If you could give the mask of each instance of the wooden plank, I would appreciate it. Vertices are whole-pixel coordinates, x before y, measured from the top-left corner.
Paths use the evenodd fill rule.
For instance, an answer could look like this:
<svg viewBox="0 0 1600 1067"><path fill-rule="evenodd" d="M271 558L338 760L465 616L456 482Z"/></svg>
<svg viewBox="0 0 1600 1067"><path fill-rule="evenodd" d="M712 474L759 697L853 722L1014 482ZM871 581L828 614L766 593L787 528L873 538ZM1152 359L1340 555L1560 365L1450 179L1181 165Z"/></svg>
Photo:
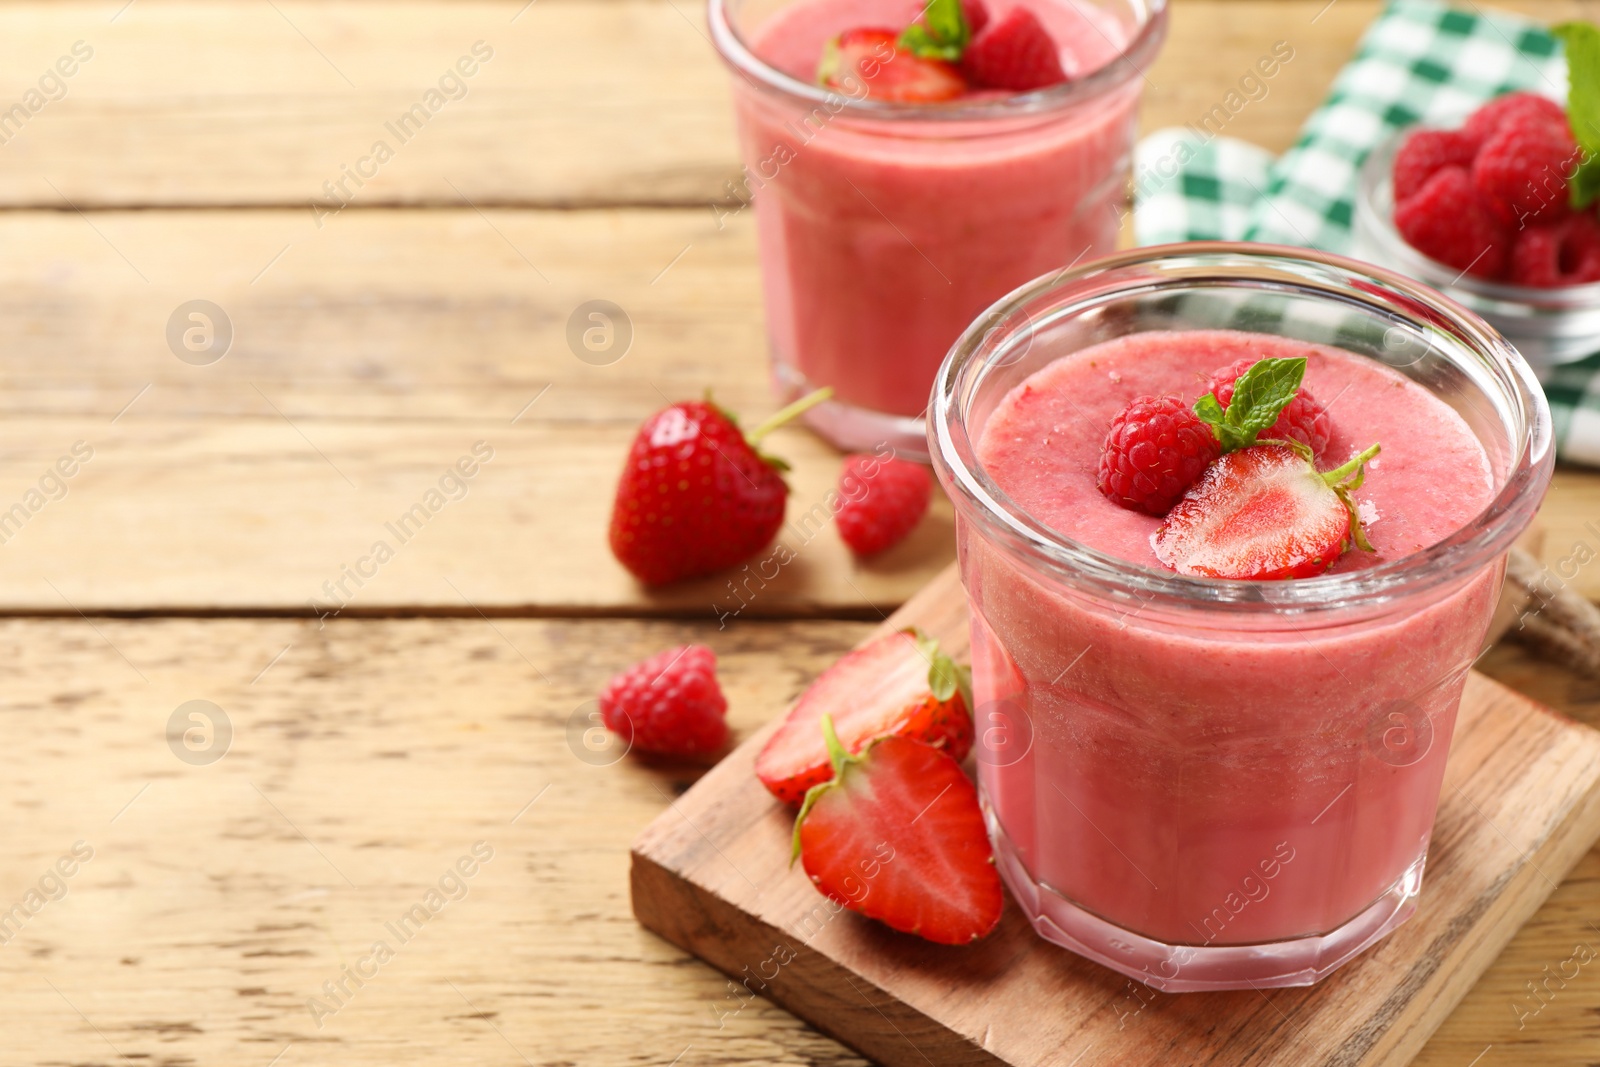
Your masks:
<svg viewBox="0 0 1600 1067"><path fill-rule="evenodd" d="M1600 898L1600 849L1591 851L1556 889L1432 1038L1412 1067L1461 1067L1482 1054L1482 1062L1524 1067L1589 1063L1600 1034L1595 1025L1600 1016L1600 983L1595 980L1594 965L1568 963L1578 948L1600 952L1600 934L1594 901ZM1600 685L1536 658L1513 645L1501 644L1481 661L1478 668L1493 678L1592 726L1600 726Z"/></svg>
<svg viewBox="0 0 1600 1067"><path fill-rule="evenodd" d="M116 1052L163 1062L267 1064L292 1042L276 1067L343 1061L360 1064L522 1063L508 1041L535 1063L664 1064L692 1044L681 1063L860 1067L865 1062L764 999L732 999L726 977L636 926L626 892L626 844L696 777L692 768L627 759L606 767L580 762L568 746L567 721L616 667L673 643L704 639L716 649L735 734L746 738L826 664L869 631L866 623L744 623L721 633L675 622L464 620L335 621L324 630L287 620L0 620L0 654L10 666L2 714L7 732L0 903L7 910L79 839L96 853L0 952L0 1003L5 1003L7 1064L122 1063ZM1509 1005L1524 983L1597 937L1588 925L1600 908L1600 852L1591 852L1507 949L1417 1061L1426 1067L1463 1067L1493 1042L1486 1064L1560 1067L1589 1063L1600 1040L1600 984L1588 966L1519 1032ZM451 904L319 1030L305 1005L478 839L496 847L465 899ZM180 763L163 734L175 706L207 698L228 712L235 732L229 754L209 767ZM1549 668L1504 649L1485 664L1506 680L1554 677ZM1569 707L1600 724L1600 691L1587 682L1588 701Z"/></svg>
<svg viewBox="0 0 1600 1067"><path fill-rule="evenodd" d="M547 385L551 392L522 421L637 423L671 398L697 397L714 385L725 404L754 416L770 399L752 219L736 216L719 229L711 212L463 210L351 212L317 230L305 214L290 210L207 212L0 213L0 325L9 341L0 354L0 413L113 416L150 385L124 419L275 418L263 395L296 420L508 421ZM217 305L231 325L232 345L216 362L199 366L175 356L167 330L180 306L200 297ZM581 304L599 298L621 306L632 340L608 353L576 355L567 330Z"/></svg>
<svg viewBox="0 0 1600 1067"><path fill-rule="evenodd" d="M719 651L734 730L742 736L866 627L860 624L738 625L719 635L679 624L471 621L334 622L325 629L285 620L8 621L0 624L0 653L10 665L3 712L8 734L0 912L9 912L79 840L94 852L36 913L0 933L0 1002L6 1006L5 1060L9 1065L154 1063L351 1064L663 1064L692 1044L686 1064L856 1064L860 1062L786 1013L763 1002L717 1021L727 982L636 926L626 904L626 841L694 778L696 768L593 757L569 731L610 671L667 643L706 639ZM234 731L224 758L208 765L179 761L165 738L170 714L196 698L224 708ZM385 924L398 922L480 840L495 850L465 887L403 945ZM395 955L320 1026L307 1002L367 956L382 939Z"/></svg>
<svg viewBox="0 0 1600 1067"><path fill-rule="evenodd" d="M8 526L0 562L0 611L225 610L301 611L383 538L397 556L360 589L346 581L350 611L469 610L462 595L484 609L554 612L833 613L875 618L894 609L952 558L950 510L942 498L911 542L868 564L853 563L819 508L838 475L836 454L804 431L784 431L773 445L795 463L787 544L800 558L764 582L741 571L647 595L614 563L603 541L612 488L634 428L651 410L714 385L720 401L751 418L770 411L752 229L746 217L718 232L708 213L506 211L356 212L317 234L293 212L105 212L86 220L50 211L0 214L0 415L0 513L10 509L77 440L97 450L61 501L42 508L19 534ZM598 295L623 306L633 322L633 346L612 365L586 364L567 345L566 324L579 304ZM468 492L403 549L383 526L413 506L480 439L498 451ZM174 356L165 333L174 309L199 295L223 307L233 326L233 345L217 363L197 367ZM1600 511L1600 474L1560 471L1547 508L1549 561L1567 560L1583 524ZM1600 568L1577 566L1572 581L1586 595L1600 594Z"/></svg>
<svg viewBox="0 0 1600 1067"><path fill-rule="evenodd" d="M641 612L691 613L726 627L743 618L801 613L881 618L917 581L953 555L952 517L942 499L909 540L872 562L854 563L836 534L826 502L839 470L835 455L804 431L789 430L768 439L796 462L788 522L775 545L750 567L654 591L644 590L611 558L605 540L612 486L622 461L626 434L534 422L450 425L294 421L277 417L246 420L79 422L12 418L0 432L0 512L29 501L45 472L79 440L95 451L66 484L66 496L7 526L0 564L0 605L21 613L272 611L307 616L425 611L458 614ZM450 473L462 462L478 468L469 480Z"/></svg>
<svg viewBox="0 0 1600 1067"><path fill-rule="evenodd" d="M797 560L646 594L613 560L604 542L612 489L637 423L669 400L697 397L714 384L719 401L753 419L770 411L750 223L740 219L718 234L710 216L677 212L370 212L339 218L318 236L296 213L279 212L97 214L92 226L74 214L18 213L0 217L0 319L11 342L0 359L0 513L10 509L77 440L96 450L62 501L41 509L20 535L7 526L0 576L0 610L308 610L308 601L350 601L352 610L483 610L840 613L880 618L951 559L950 516L942 501L908 544L857 566L837 538L824 502L839 473L837 454L806 432L784 431L772 446L795 463L790 525L781 538ZM576 306L598 295L622 305L633 320L633 344L621 361L599 367L580 360L568 345L567 324ZM235 340L221 361L199 367L175 357L166 334L173 309L200 294L225 309ZM497 451L466 494L406 545L384 526L414 506L478 440ZM372 581L323 592L381 540L396 553ZM315 235L260 273L286 241Z"/></svg>
<svg viewBox="0 0 1600 1067"><path fill-rule="evenodd" d="M140 0L117 16L118 3L76 2L0 6L0 65L13 73L7 106L79 39L94 51L60 99L43 106L5 146L10 164L0 176L0 203L15 205L295 205L309 221L312 200L336 203L323 184L340 181L345 166L377 174L347 189L358 207L390 204L696 202L717 196L732 171L732 124L723 71L704 37L697 5L664 0L427 2L393 8L351 0L328 4L297 0L254 5ZM421 129L405 140L387 126L417 103L481 40L493 55L436 106ZM360 163L380 140L393 151L386 163Z"/></svg>
<svg viewBox="0 0 1600 1067"><path fill-rule="evenodd" d="M61 3L0 5L0 68L13 72L8 104L80 40L95 51L58 100L47 103L4 146L9 165L0 170L0 204L13 206L294 205L311 221L309 203L388 135L395 155L354 193L354 204L520 204L705 203L727 197L725 183L738 173L725 73L704 35L701 3L685 0L425 0L395 8L355 1L282 0L274 4L210 4L194 0L140 0L125 11L101 0L67 0ZM1168 47L1151 70L1144 128L1198 121L1280 39L1295 47L1296 57L1270 85L1269 94L1242 110L1226 131L1278 151L1290 143L1311 102L1319 99L1380 5L1373 0L1177 0ZM495 54L467 83L466 96L443 105L416 137L400 145L385 129L481 39ZM1581 15L1583 4L1518 1L1499 4L1554 21Z"/></svg>
<svg viewBox="0 0 1600 1067"><path fill-rule="evenodd" d="M1038 939L1013 907L992 936L959 953L900 935L851 915L834 920L803 873L788 863L790 813L767 794L753 775L754 756L772 728L751 737L644 831L633 846L633 906L642 923L739 980L757 960L756 989L883 1064L1167 1064L1175 1048L1194 1061L1222 1064L1402 1065L1409 1062L1474 982L1600 835L1600 733L1566 720L1479 675L1468 681L1442 791L1425 887L1416 916L1389 937L1314 988L1186 996L1156 993ZM879 629L918 625L960 651L966 642L965 602L952 567ZM777 954L783 962L772 975L759 963Z"/></svg>

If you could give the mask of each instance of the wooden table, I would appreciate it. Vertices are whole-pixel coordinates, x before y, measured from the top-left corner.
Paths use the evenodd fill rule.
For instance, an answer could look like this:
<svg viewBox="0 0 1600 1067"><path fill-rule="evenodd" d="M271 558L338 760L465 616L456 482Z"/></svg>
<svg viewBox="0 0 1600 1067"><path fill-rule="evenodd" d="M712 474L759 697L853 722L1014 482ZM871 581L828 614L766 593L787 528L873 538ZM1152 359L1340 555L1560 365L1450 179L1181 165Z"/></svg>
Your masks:
<svg viewBox="0 0 1600 1067"><path fill-rule="evenodd" d="M417 0L407 3L28 1L0 6L0 113L44 80L38 107L0 134L0 514L24 505L0 531L0 660L7 664L0 910L25 905L0 932L1 1059L8 1064L213 1063L289 1067L318 1063L847 1064L856 1057L764 1001L727 1013L726 979L635 926L626 896L627 842L689 784L686 771L631 760L600 767L579 758L586 705L613 669L674 641L705 640L720 654L734 727L742 734L951 559L949 507L941 505L910 542L869 566L853 564L828 529L720 630L714 614L737 605L723 578L643 593L605 552L603 534L612 483L633 428L650 410L714 384L720 401L754 416L769 410L751 218L716 218L737 167L724 77L691 0ZM1374 0L1179 0L1143 113L1147 129L1199 117L1277 40L1292 42L1296 57L1228 131L1282 149L1377 10ZM1431 1041L1421 1065L1588 1064L1600 1056L1600 963L1532 1001L1527 987L1600 938L1600 852L1589 855ZM1597 725L1600 687L1506 647L1486 660L1491 674ZM1600 475L1563 470L1545 510L1552 561L1600 538ZM590 298L620 304L635 331L627 356L603 367L578 360L565 341L569 315ZM168 344L169 319L193 299L220 306L233 334L220 361ZM785 430L772 443L795 463L794 507L809 508L833 482L837 459L804 431ZM385 126L467 67L425 123L400 143ZM172 743L197 699L223 709L230 731ZM476 443L493 455L462 483L440 480ZM1596 16L1591 4L1549 3L1542 17ZM387 526L422 502L425 516L399 538ZM1574 585L1600 596L1600 568L1589 566ZM383 138L394 157L362 161ZM344 177L347 208L327 191Z"/></svg>

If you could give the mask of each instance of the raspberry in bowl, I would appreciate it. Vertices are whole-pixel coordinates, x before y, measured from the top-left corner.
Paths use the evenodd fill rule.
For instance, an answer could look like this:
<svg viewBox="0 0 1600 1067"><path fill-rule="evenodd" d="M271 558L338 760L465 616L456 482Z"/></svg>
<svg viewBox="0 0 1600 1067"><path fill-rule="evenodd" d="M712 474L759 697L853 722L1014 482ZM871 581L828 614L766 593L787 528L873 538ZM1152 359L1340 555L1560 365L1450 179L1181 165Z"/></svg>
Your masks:
<svg viewBox="0 0 1600 1067"><path fill-rule="evenodd" d="M1193 244L1134 250L1034 282L997 303L953 348L937 380L928 422L935 469L955 505L960 565L971 615L975 758L997 864L1039 935L1157 988L1172 992L1313 984L1398 926L1415 908L1457 706L1497 599L1506 553L1538 507L1554 464L1549 411L1527 363L1480 318L1402 276L1337 256L1259 245Z"/></svg>
<svg viewBox="0 0 1600 1067"><path fill-rule="evenodd" d="M1569 184L1586 157L1574 139L1563 105L1538 94L1514 91L1488 102L1451 129L1415 128L1400 132L1371 152L1361 171L1355 213L1355 254L1425 282L1484 316L1538 368L1585 357L1600 349L1600 207L1572 194Z"/></svg>
<svg viewBox="0 0 1600 1067"><path fill-rule="evenodd" d="M970 322L999 297L1043 272L1113 251L1125 212L1142 77L1165 36L1165 0L709 0L710 36L733 73L733 101L744 164L742 180L729 186L737 202L718 210L719 222L750 207L755 216L774 387L787 399L831 386L834 398L805 416L812 427L843 449L869 451L885 441L904 457L924 455L926 397L942 357Z"/></svg>

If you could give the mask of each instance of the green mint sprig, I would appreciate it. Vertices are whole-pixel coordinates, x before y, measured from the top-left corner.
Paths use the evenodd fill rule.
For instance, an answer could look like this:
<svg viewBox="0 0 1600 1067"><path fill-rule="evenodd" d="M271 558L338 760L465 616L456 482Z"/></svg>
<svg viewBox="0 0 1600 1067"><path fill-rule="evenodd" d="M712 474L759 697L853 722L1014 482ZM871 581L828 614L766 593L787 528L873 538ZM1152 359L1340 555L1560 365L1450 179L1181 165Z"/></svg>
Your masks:
<svg viewBox="0 0 1600 1067"><path fill-rule="evenodd" d="M959 0L928 0L920 21L913 23L904 30L897 41L897 47L920 57L954 62L959 61L971 37L971 32Z"/></svg>
<svg viewBox="0 0 1600 1067"><path fill-rule="evenodd" d="M1255 443L1258 434L1274 425L1282 411L1296 395L1304 377L1307 362L1303 356L1289 359L1267 358L1258 361L1235 381L1233 395L1225 410L1214 393L1208 393L1196 402L1193 409L1198 417L1212 428L1225 453L1241 450Z"/></svg>
<svg viewBox="0 0 1600 1067"><path fill-rule="evenodd" d="M1590 23L1573 21L1554 26L1551 32L1565 44L1569 73L1567 113L1572 133L1582 151L1580 163L1567 180L1571 207L1581 210L1600 197L1600 28Z"/></svg>

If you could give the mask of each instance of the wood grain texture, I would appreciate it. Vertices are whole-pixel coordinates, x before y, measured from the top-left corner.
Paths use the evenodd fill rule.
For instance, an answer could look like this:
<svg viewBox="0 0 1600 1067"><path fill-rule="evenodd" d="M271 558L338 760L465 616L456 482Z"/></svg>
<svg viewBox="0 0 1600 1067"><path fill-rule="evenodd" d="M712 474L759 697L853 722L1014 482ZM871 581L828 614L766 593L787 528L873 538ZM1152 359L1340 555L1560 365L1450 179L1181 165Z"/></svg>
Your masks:
<svg viewBox="0 0 1600 1067"><path fill-rule="evenodd" d="M766 1000L731 996L727 978L637 926L626 895L628 841L679 798L698 770L628 758L607 767L581 763L569 745L568 722L617 666L672 643L702 639L715 647L737 737L749 737L814 675L871 629L861 622L742 622L720 634L686 622L442 620L334 621L324 629L290 620L93 620L0 621L0 653L11 666L1 710L7 732L0 824L0 905L8 909L79 839L96 849L60 899L45 906L0 952L0 1002L7 1010L5 1062L18 1065L128 1062L114 1051L159 1062L267 1064L289 1045L277 1067L330 1063L507 1064L554 1063L663 1065L692 1045L680 1063L859 1067L864 1061ZM1492 1042L1493 1065L1582 1067L1600 1042L1600 979L1587 967L1519 1031L1510 1005L1546 964L1557 967L1580 941L1600 948L1600 851L1590 852L1509 946L1420 1055L1423 1067L1463 1067ZM496 847L465 899L452 903L319 1030L306 1004L478 839ZM210 767L178 762L163 737L171 711L192 698L223 706L235 728L231 751ZM1500 648L1484 666L1600 724L1600 688Z"/></svg>
<svg viewBox="0 0 1600 1067"><path fill-rule="evenodd" d="M209 4L193 0L140 0L125 11L100 0L0 5L0 66L14 73L6 107L80 39L95 51L58 99L43 106L4 147L9 166L0 170L0 204L15 206L292 205L310 214L309 204L384 138L395 155L353 194L356 206L510 204L557 206L632 203L701 205L722 197L738 166L724 71L705 36L698 0L538 0L429 0L392 6L353 1L278 0L275 4ZM1374 0L1176 0L1167 48L1149 72L1144 128L1194 121L1211 109L1277 40L1297 51L1266 97L1242 110L1227 131L1276 151L1286 147L1381 5ZM442 106L415 137L401 145L384 126L411 106L479 39L495 56L466 82L467 94ZM1583 13L1582 3L1518 0L1497 4L1553 21Z"/></svg>
<svg viewBox="0 0 1600 1067"><path fill-rule="evenodd" d="M711 216L676 212L369 212L338 219L319 235L296 213L140 213L0 215L0 319L14 315L0 377L0 513L22 498L60 454L80 439L96 450L63 499L44 508L4 544L0 605L9 610L309 610L309 599L355 611L508 609L766 614L830 612L881 618L952 558L949 511L942 501L908 544L859 566L837 539L825 499L839 477L837 454L805 431L782 431L772 448L795 464L789 526L780 537L797 559L647 593L613 561L604 541L612 490L637 423L670 400L698 397L713 383L719 400L753 420L770 410L749 221L718 234ZM634 325L633 345L618 363L594 367L573 355L565 331L575 306L598 295L624 306ZM165 331L174 307L199 295L218 303L233 324L234 344L219 362L196 367L173 356ZM478 440L496 451L461 501L439 510L423 534L404 545L384 526L415 505ZM396 555L367 581L326 592L381 539ZM287 240L313 235L260 273Z"/></svg>
<svg viewBox="0 0 1600 1067"><path fill-rule="evenodd" d="M1175 1048L1196 1063L1398 1065L1407 1064L1515 933L1600 836L1600 733L1567 721L1479 675L1468 682L1441 796L1424 892L1415 918L1315 988L1222 994L1161 995L1041 941L1012 907L996 933L968 949L952 950L895 934L852 914L833 914L788 855L790 815L754 779L753 760L770 729L750 738L645 830L633 846L633 906L642 923L739 980L758 974L753 987L883 1064L1154 1065L1168 1063ZM952 567L879 629L919 625L961 653L966 632L964 598Z"/></svg>
<svg viewBox="0 0 1600 1067"><path fill-rule="evenodd" d="M93 217L33 211L0 215L0 326L9 338L0 365L0 513L23 499L49 466L81 439L96 452L67 490L1 545L0 612L260 610L311 614L310 600L355 612L511 610L570 613L841 614L874 619L892 610L953 558L950 509L942 497L910 542L869 563L854 562L837 538L825 502L839 471L834 450L798 429L774 437L774 448L794 462L789 524L781 537L798 559L648 593L616 564L603 542L613 486L635 426L654 409L715 384L718 400L752 418L769 411L753 234L745 217L718 231L709 213L638 211L369 212L342 217L319 234L293 212L106 212ZM593 367L567 347L566 322L580 302L599 295L624 307L635 326L632 348L614 364ZM219 362L197 367L174 357L165 334L173 309L199 295L221 305L234 326L234 344ZM1571 557L1588 521L1600 521L1600 475L1563 470L1545 510L1552 564ZM403 547L385 526L417 503L477 440L496 450L459 503L449 504ZM396 557L358 586L341 575L384 539ZM1600 567L1576 565L1569 580L1586 595L1600 594ZM313 235L260 273L287 240ZM541 280L516 249L540 263Z"/></svg>
<svg viewBox="0 0 1600 1067"><path fill-rule="evenodd" d="M707 639L718 651L736 735L745 735L867 628L853 623L742 624L716 636L697 626L627 622L432 621L334 622L325 629L285 620L8 621L0 624L0 655L12 666L5 692L0 913L12 908L78 840L94 852L66 881L66 894L0 936L0 1003L5 1009L5 1064L199 1063L299 1067L317 1064L665 1064L692 1045L684 1064L838 1064L859 1062L782 1010L761 1002L719 1020L726 980L636 926L627 908L627 841L695 778L697 767L649 764L602 751L582 761L584 713L609 672L670 642ZM200 767L176 759L165 735L173 709L194 698L216 702L232 720L232 744L219 761ZM494 857L404 945L389 929L479 840L493 847ZM320 1026L307 1002L365 957L384 939L395 955Z"/></svg>

